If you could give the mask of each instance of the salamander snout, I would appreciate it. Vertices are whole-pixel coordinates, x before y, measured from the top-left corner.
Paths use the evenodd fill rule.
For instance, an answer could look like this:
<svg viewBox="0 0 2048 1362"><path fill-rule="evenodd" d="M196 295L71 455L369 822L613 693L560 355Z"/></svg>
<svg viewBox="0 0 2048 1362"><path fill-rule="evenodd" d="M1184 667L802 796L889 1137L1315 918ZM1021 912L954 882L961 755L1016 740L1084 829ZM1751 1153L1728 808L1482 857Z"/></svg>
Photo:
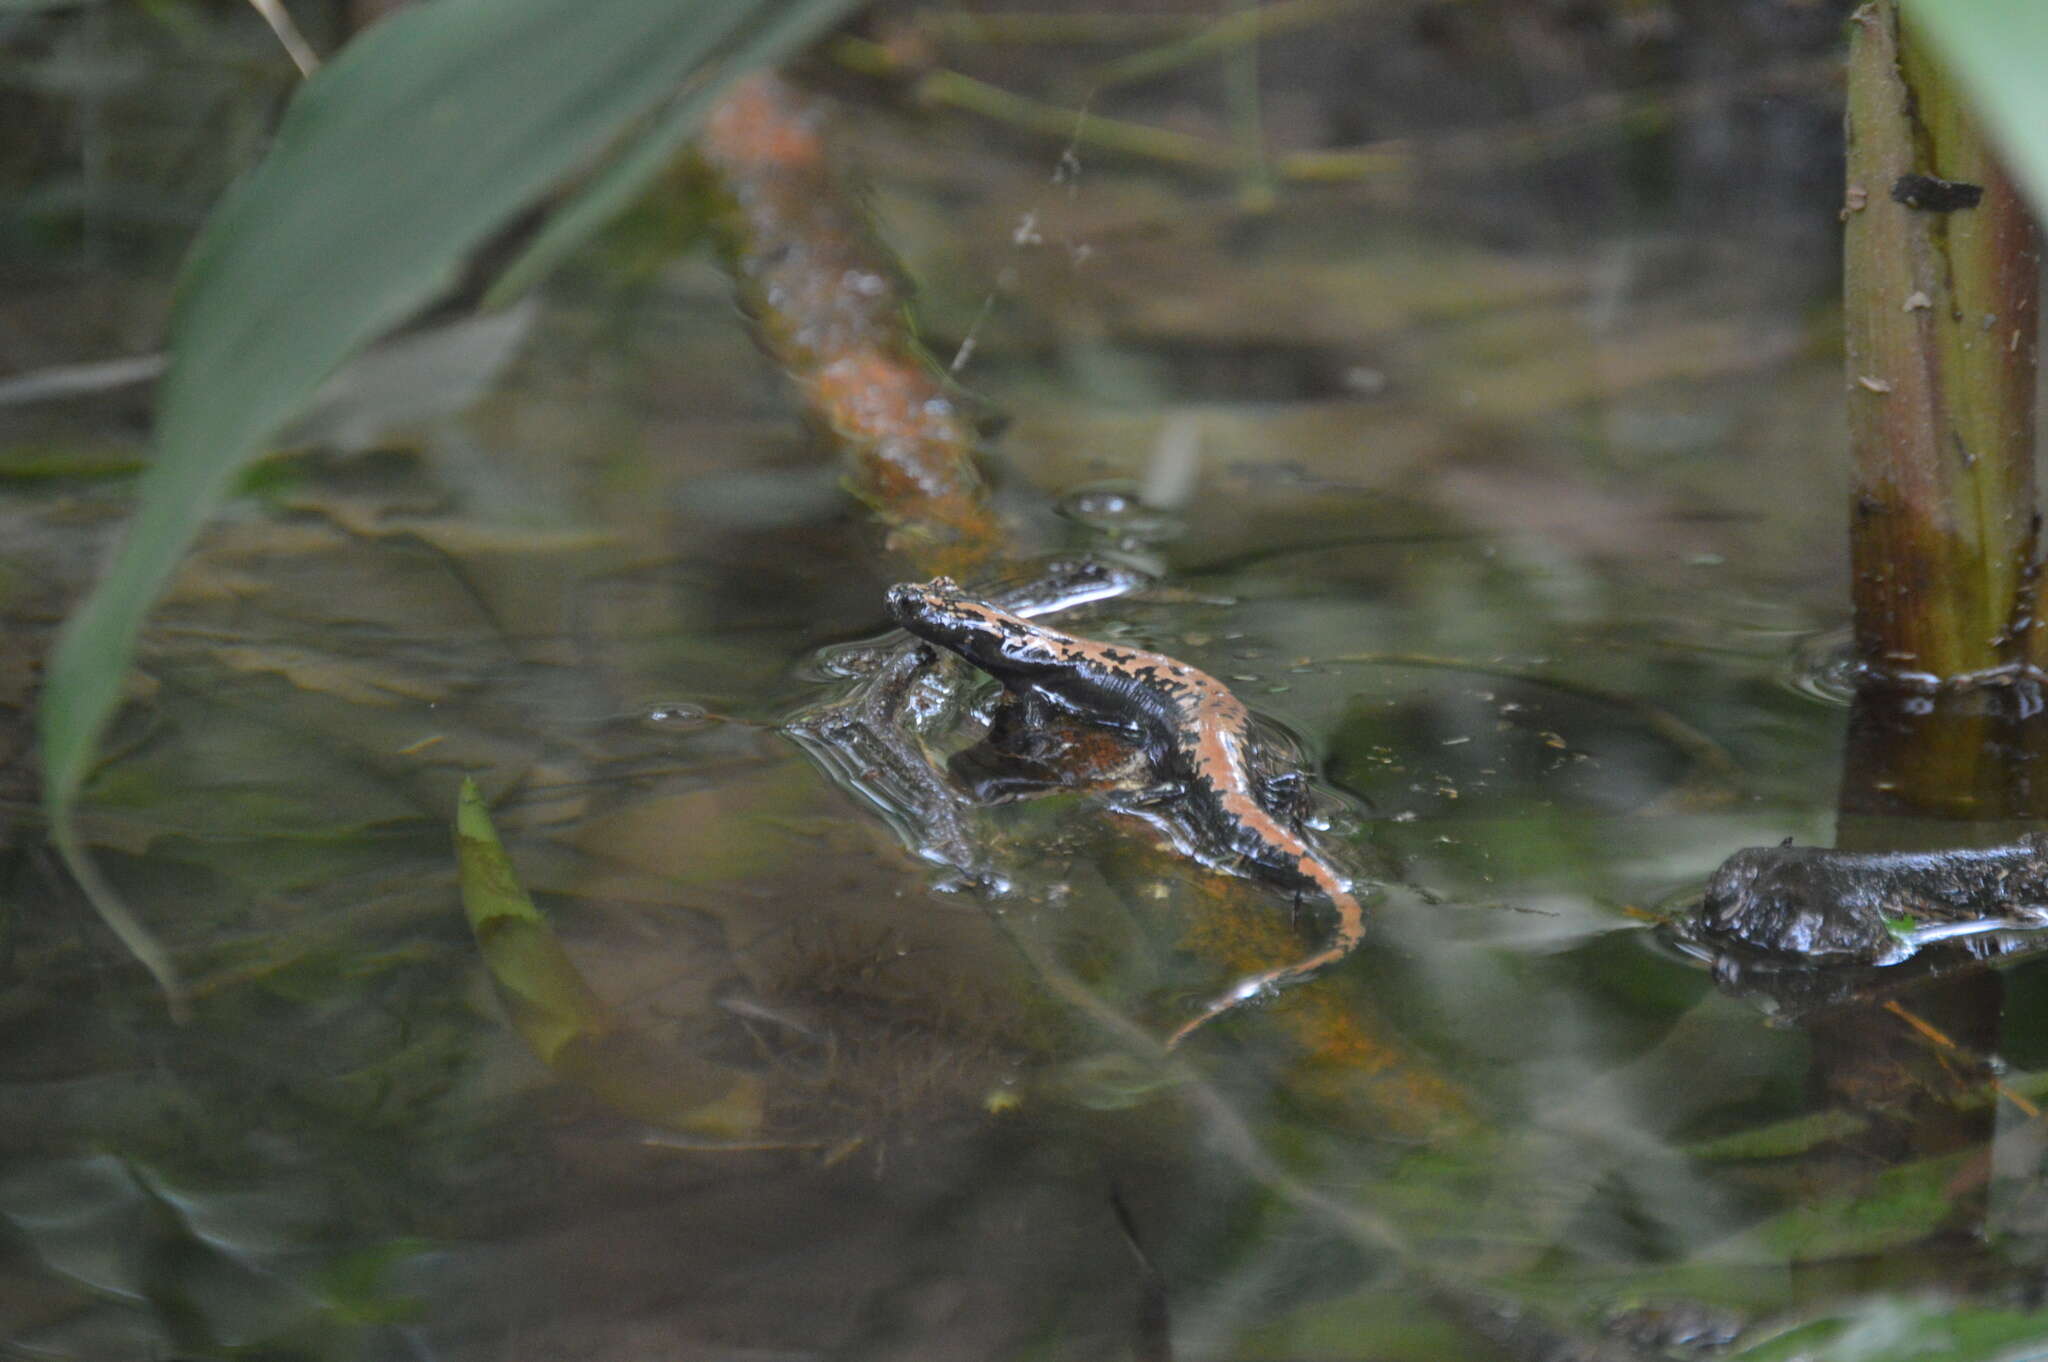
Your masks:
<svg viewBox="0 0 2048 1362"><path fill-rule="evenodd" d="M900 625L906 625L914 621L920 614L925 603L925 593L923 588L914 583L902 583L890 587L885 596L886 609L891 619Z"/></svg>
<svg viewBox="0 0 2048 1362"><path fill-rule="evenodd" d="M932 618L939 613L939 602L930 586L914 583L901 583L889 588L885 598L887 613L899 625L908 627Z"/></svg>
<svg viewBox="0 0 2048 1362"><path fill-rule="evenodd" d="M900 626L913 629L917 624L944 617L950 613L946 603L958 594L958 587L949 578L940 577L927 584L901 583L889 588L885 597L886 612Z"/></svg>

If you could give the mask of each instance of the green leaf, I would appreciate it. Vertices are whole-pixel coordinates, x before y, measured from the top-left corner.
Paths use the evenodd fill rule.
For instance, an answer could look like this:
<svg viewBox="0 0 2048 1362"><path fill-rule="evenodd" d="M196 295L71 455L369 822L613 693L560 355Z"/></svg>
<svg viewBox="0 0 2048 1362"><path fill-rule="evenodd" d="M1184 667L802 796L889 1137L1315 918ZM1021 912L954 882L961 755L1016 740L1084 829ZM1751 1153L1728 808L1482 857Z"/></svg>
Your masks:
<svg viewBox="0 0 2048 1362"><path fill-rule="evenodd" d="M722 87L705 85L680 95L605 168L558 209L518 259L501 276L485 299L487 306L498 306L524 293L572 248L620 213L651 183L704 118ZM766 64L847 8L846 0L794 0L779 14L772 17L733 55L732 64L741 69Z"/></svg>
<svg viewBox="0 0 2048 1362"><path fill-rule="evenodd" d="M1997 139L2009 167L2025 189L2037 215L2048 216L2048 84L2040 76L2048 55L2048 7L2037 0L1905 0L1904 10L1917 28L1931 38L1974 97L1975 107Z"/></svg>
<svg viewBox="0 0 2048 1362"><path fill-rule="evenodd" d="M482 797L473 781L465 779L458 800L456 839L459 879L465 912L495 986L516 1029L543 1062L553 1065L559 1052L572 1038L602 1033L609 1027L606 1011L524 891L492 825Z"/></svg>
<svg viewBox="0 0 2048 1362"><path fill-rule="evenodd" d="M1823 1318L1804 1320L1783 1332L1767 1333L1728 1356L1754 1362L1915 1362L1938 1358L1945 1362L2002 1362L2041 1356L2041 1341L2048 1336L2048 1315L2005 1308L1969 1306L1936 1292L1917 1298L1895 1294L1873 1295L1844 1303Z"/></svg>
<svg viewBox="0 0 2048 1362"><path fill-rule="evenodd" d="M677 1130L733 1138L754 1134L761 1125L765 1093L756 1077L652 1043L646 1036L616 1023L519 884L474 781L465 780L459 796L456 823L458 870L465 911L509 1021L540 1060L558 1075L634 1118Z"/></svg>
<svg viewBox="0 0 2048 1362"><path fill-rule="evenodd" d="M1977 1153L1967 1150L1886 1169L1858 1192L1800 1204L1753 1228L1744 1237L1762 1246L1773 1260L1804 1262L1871 1256L1916 1243L1956 1219L1958 1194L1953 1185L1958 1172Z"/></svg>
<svg viewBox="0 0 2048 1362"><path fill-rule="evenodd" d="M314 1286L326 1305L350 1324L384 1324L417 1322L425 1317L427 1307L416 1297L399 1294L393 1280L401 1271L435 1249L435 1245L427 1239L400 1237L339 1254L317 1274Z"/></svg>
<svg viewBox="0 0 2048 1362"><path fill-rule="evenodd" d="M45 793L55 844L109 924L178 1002L172 962L89 865L70 821L100 737L117 704L142 621L165 581L242 468L349 355L403 318L453 278L466 253L512 215L668 97L736 41L751 60L779 54L838 12L842 1L790 0L430 0L373 26L302 86L282 120L272 152L219 203L185 264L171 323L171 365L161 386L152 464L139 485L140 509L111 569L67 624L51 660L40 717ZM742 33L761 12L772 44Z"/></svg>
<svg viewBox="0 0 2048 1362"><path fill-rule="evenodd" d="M1703 1141L1686 1147L1684 1152L1693 1159L1712 1162L1784 1158L1808 1152L1829 1141L1846 1138L1869 1128L1869 1116L1837 1108Z"/></svg>

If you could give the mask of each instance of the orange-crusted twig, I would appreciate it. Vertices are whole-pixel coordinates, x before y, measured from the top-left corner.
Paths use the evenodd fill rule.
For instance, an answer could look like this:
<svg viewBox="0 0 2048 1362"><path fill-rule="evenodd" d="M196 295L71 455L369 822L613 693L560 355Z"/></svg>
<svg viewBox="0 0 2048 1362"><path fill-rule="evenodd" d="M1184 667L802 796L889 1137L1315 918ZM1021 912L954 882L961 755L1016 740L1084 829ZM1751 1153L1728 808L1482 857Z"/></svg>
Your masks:
<svg viewBox="0 0 2048 1362"><path fill-rule="evenodd" d="M893 526L890 545L925 573L967 571L994 553L1000 536L974 456L975 428L934 375L908 330L905 294L893 260L869 235L853 200L828 164L820 107L777 76L764 73L738 83L712 114L698 148L721 200L716 216L743 304L756 321L765 347L798 385L812 414L847 456L849 489Z"/></svg>

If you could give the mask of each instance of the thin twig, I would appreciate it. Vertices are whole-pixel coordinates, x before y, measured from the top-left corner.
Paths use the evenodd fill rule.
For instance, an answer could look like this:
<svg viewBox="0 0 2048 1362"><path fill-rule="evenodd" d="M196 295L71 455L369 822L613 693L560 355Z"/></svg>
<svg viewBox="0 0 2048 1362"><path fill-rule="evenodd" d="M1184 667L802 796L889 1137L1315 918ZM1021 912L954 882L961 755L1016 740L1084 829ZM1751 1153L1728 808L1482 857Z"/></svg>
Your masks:
<svg viewBox="0 0 2048 1362"><path fill-rule="evenodd" d="M0 378L0 406L10 406L96 393L149 381L161 375L167 365L167 356L160 353L136 357L49 367Z"/></svg>
<svg viewBox="0 0 2048 1362"><path fill-rule="evenodd" d="M319 69L321 62L280 0L248 0L251 5L267 23L300 72L302 77L310 77Z"/></svg>
<svg viewBox="0 0 2048 1362"><path fill-rule="evenodd" d="M1660 126L1672 119L1739 98L1821 85L1839 78L1839 59L1790 61L1736 80L1628 93L1604 92L1511 122L1425 138L1393 138L1351 147L1294 150L1275 157L1272 169L1279 181L1300 183L1353 182L1406 175L1424 167L1471 168L1536 161L1602 138ZM1022 95L943 67L916 77L911 97L928 105L960 109L1030 133L1073 140L1081 146L1200 171L1234 175L1246 172L1245 152L1227 143ZM883 45L848 37L833 42L829 54L845 68L876 77L905 74L898 58Z"/></svg>
<svg viewBox="0 0 2048 1362"><path fill-rule="evenodd" d="M1100 66L1081 83L1093 89L1106 89L1158 76L1211 57L1251 46L1264 37L1318 24L1370 3L1374 0L1279 0L1269 4L1247 4L1190 35L1136 52Z"/></svg>
<svg viewBox="0 0 2048 1362"><path fill-rule="evenodd" d="M1074 13L1034 11L975 12L947 7L922 11L911 21L914 32L940 41L995 46L1067 45L1167 41L1202 31L1207 26L1202 15L1162 13L1101 11Z"/></svg>
<svg viewBox="0 0 2048 1362"><path fill-rule="evenodd" d="M1225 55L1224 73L1233 144L1243 162L1238 193L1240 204L1249 211L1262 212L1272 209L1276 196L1272 167L1266 154L1259 66L1260 19L1269 8L1241 0L1242 6L1232 18L1247 21L1239 24L1245 38L1220 49Z"/></svg>

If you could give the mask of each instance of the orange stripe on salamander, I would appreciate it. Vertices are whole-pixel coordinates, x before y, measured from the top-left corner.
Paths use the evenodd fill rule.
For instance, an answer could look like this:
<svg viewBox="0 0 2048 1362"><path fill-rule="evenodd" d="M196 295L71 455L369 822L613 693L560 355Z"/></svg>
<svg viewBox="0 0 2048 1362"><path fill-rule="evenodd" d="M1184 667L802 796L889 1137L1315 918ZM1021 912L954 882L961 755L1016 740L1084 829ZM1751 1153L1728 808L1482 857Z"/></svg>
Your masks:
<svg viewBox="0 0 2048 1362"><path fill-rule="evenodd" d="M1212 1020L1338 962L1354 950L1364 936L1364 911L1348 884L1299 834L1280 823L1257 799L1250 763L1250 712L1220 681L1165 655L1082 639L1031 622L964 595L943 577L925 585L901 584L887 593L890 615L911 633L953 651L1021 696L1038 699L1084 718L1140 732L1157 773L1182 782L1190 799L1207 799L1231 849L1275 870L1285 869L1323 892L1337 915L1337 927L1325 948L1296 962L1246 977L1171 1034L1166 1045L1171 1049Z"/></svg>

